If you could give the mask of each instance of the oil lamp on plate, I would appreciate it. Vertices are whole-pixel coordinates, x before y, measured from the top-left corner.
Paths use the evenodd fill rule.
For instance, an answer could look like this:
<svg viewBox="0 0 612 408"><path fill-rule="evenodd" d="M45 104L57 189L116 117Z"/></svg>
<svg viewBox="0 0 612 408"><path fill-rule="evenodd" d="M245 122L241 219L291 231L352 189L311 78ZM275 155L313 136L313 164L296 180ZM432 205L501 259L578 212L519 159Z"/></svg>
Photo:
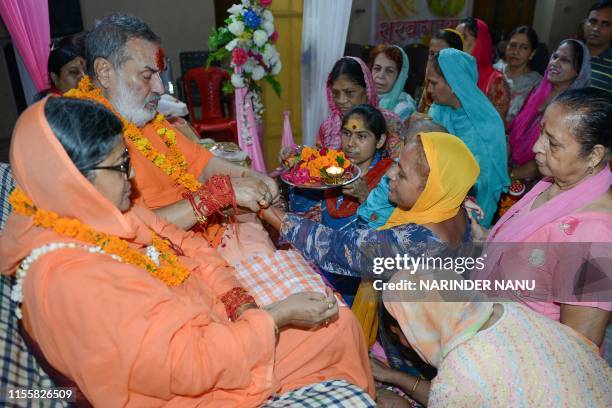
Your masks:
<svg viewBox="0 0 612 408"><path fill-rule="evenodd" d="M325 183L330 184L338 184L342 183L343 179L344 169L340 167L335 166L331 166L326 169L325 170L325 177L324 179Z"/></svg>

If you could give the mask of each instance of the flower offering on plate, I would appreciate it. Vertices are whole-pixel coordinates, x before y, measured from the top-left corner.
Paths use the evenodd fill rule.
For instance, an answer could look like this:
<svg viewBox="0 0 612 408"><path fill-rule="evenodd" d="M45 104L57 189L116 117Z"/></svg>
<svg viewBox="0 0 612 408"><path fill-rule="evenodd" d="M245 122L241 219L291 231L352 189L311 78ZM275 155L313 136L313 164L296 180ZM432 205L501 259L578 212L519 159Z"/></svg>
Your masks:
<svg viewBox="0 0 612 408"><path fill-rule="evenodd" d="M289 170L281 176L282 180L291 185L302 188L321 189L326 189L345 185L350 183L357 179L361 173L360 169L354 165L345 157L343 152L332 149L305 146L297 148L295 152L283 161L283 165Z"/></svg>

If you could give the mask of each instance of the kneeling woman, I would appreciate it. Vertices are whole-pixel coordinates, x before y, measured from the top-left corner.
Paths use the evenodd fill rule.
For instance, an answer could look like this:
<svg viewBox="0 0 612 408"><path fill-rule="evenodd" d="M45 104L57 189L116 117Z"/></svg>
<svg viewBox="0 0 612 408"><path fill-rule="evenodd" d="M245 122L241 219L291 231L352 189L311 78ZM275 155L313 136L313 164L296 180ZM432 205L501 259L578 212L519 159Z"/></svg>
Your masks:
<svg viewBox="0 0 612 408"><path fill-rule="evenodd" d="M0 239L0 272L12 275L19 266L15 299L20 300L25 339L39 347L47 363L81 390L85 398L95 406L152 406L173 405L259 406L273 395L327 380L341 380L347 387L360 387L374 394L365 343L358 324L350 312L338 307L333 297L318 293L298 293L261 310L233 276L233 270L205 241L166 222L141 206L130 207L130 179L134 174L121 136L122 124L109 110L93 102L53 97L32 106L18 119L12 139L11 162L18 188L11 199L14 210ZM313 327L326 322L330 324L312 332L297 327Z"/></svg>
<svg viewBox="0 0 612 408"><path fill-rule="evenodd" d="M389 311L383 320L403 352L412 347L427 363L437 368L437 376L430 382L391 369L373 360L373 372L377 380L400 387L418 401L430 407L528 407L562 406L607 407L612 405L610 386L612 382L612 371L598 353L594 345L572 329L541 315L519 304L510 302L496 303L481 301L460 301L456 294L451 301L449 292L423 291L410 292L385 292L383 296L385 309ZM433 276L419 270L414 275L404 272L396 274L391 281L427 279L457 280L459 275L454 272L435 271ZM391 398L381 393L378 398ZM462 300L472 299L464 294Z"/></svg>
<svg viewBox="0 0 612 408"><path fill-rule="evenodd" d="M352 227L338 231L293 214L286 214L282 211L271 207L263 212L264 219L281 231L281 238L297 247L305 256L327 271L337 274L361 277L371 273L377 259L400 256L436 256L469 240L470 229L461 205L466 195L477 179L479 172L478 164L469 149L458 137L445 133L419 133L402 149L398 165L389 170L389 201L396 203L397 207L383 226L378 229L371 229L361 217Z"/></svg>

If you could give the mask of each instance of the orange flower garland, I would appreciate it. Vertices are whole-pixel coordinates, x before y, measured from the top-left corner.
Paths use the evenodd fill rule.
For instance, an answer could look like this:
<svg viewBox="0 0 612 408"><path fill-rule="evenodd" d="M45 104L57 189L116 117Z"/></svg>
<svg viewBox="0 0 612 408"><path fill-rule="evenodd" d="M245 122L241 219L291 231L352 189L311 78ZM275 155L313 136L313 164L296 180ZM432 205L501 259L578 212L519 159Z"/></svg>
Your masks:
<svg viewBox="0 0 612 408"><path fill-rule="evenodd" d="M63 95L65 96L80 99L85 99L97 102L101 104L113 112L122 121L124 132L124 136L133 143L137 150L141 152L145 157L180 185L191 191L197 191L201 184L194 175L186 171L187 164L184 156L177 147L175 131L167 128L163 125L164 115L158 114L155 118L152 125L169 150L169 154L166 155L154 149L149 139L143 135L136 125L128 121L119 114L116 111L112 105L102 94L101 90L95 87L88 76L84 76L79 83L78 87L70 90Z"/></svg>
<svg viewBox="0 0 612 408"><path fill-rule="evenodd" d="M152 232L152 244L159 253L159 267L150 257L130 248L128 242L118 237L99 232L74 218L60 217L57 213L37 208L26 194L17 187L10 196L9 201L16 213L33 218L34 224L43 228L51 229L58 234L100 247L106 253L120 257L123 262L145 269L153 276L170 286L177 286L183 283L190 274L189 269L180 263L179 259L172 251L168 243L157 235Z"/></svg>

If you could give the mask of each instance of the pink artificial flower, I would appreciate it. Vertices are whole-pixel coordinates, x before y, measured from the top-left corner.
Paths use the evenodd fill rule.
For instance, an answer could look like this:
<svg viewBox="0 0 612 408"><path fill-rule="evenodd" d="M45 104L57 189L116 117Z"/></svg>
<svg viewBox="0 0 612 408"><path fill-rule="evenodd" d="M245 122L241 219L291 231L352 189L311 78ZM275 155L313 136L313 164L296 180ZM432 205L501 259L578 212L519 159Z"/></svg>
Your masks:
<svg viewBox="0 0 612 408"><path fill-rule="evenodd" d="M241 66L247 62L248 58L248 53L244 49L237 47L233 49L232 57L233 63L237 66Z"/></svg>
<svg viewBox="0 0 612 408"><path fill-rule="evenodd" d="M272 43L276 43L278 39L279 35L277 31L275 30L270 37L270 39Z"/></svg>
<svg viewBox="0 0 612 408"><path fill-rule="evenodd" d="M295 165L289 172L282 176L282 177L291 182L298 185L303 185L309 182L310 178L309 172L306 168L302 168L298 165Z"/></svg>
<svg viewBox="0 0 612 408"><path fill-rule="evenodd" d="M272 4L272 0L259 0L260 5L263 7L268 7Z"/></svg>

